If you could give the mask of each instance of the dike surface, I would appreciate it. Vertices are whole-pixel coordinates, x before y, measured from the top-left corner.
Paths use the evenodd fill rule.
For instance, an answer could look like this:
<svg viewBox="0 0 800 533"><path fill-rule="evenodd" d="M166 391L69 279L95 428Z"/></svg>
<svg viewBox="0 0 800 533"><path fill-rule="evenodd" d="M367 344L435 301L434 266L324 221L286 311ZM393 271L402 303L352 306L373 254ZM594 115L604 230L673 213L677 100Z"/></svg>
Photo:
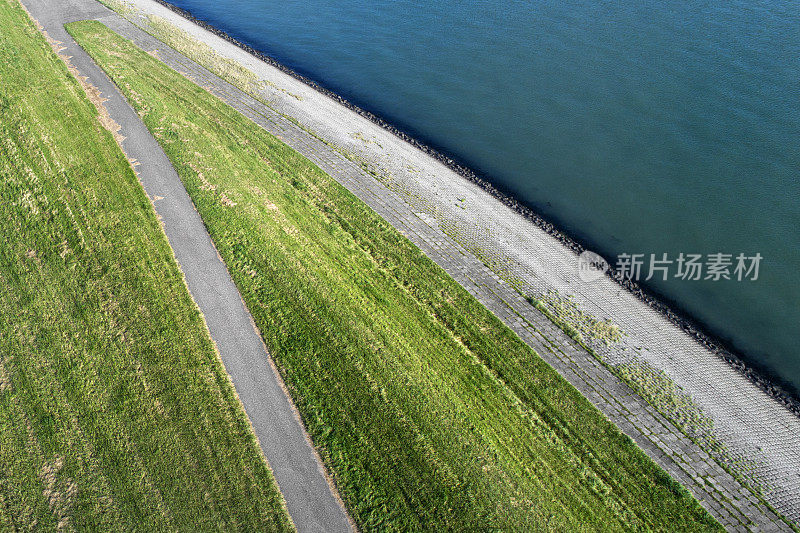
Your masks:
<svg viewBox="0 0 800 533"><path fill-rule="evenodd" d="M529 344L676 479L685 485L728 530L789 530L773 509L795 523L800 520L800 418L698 339L606 276L586 283L579 275L577 253L554 235L428 153L292 75L154 0L125 0L124 18L117 15L94 17L147 51L157 51L158 57L173 68L196 81L317 164L410 239ZM259 81L247 94L147 33L154 33L150 17L155 15L251 71ZM534 297L548 313L581 333L582 343L576 342L528 300Z"/></svg>

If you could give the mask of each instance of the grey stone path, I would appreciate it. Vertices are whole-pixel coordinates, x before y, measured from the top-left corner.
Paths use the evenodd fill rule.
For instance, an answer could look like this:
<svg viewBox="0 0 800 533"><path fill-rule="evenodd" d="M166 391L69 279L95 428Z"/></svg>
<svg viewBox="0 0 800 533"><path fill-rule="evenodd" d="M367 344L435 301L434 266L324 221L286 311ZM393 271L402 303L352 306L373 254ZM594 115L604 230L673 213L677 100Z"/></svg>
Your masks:
<svg viewBox="0 0 800 533"><path fill-rule="evenodd" d="M533 307L482 262L443 232L437 225L426 223L425 216L417 213L400 197L360 167L271 108L231 85L118 16L100 18L104 24L148 51L157 50L160 59L218 96L258 124L313 161L393 225L509 326L638 444L655 461L691 491L708 510L730 531L789 531L788 526L747 489L721 468L711 456L681 433L673 425Z"/></svg>
<svg viewBox="0 0 800 533"><path fill-rule="evenodd" d="M134 111L108 78L64 30L63 24L71 21L105 17L113 13L91 0L74 0L55 2L43 0L24 0L23 4L49 35L65 47L63 53L72 57L71 62L108 100L104 103L111 116L121 127L120 132L125 138L121 145L127 156L140 162L135 168L147 195L156 200L154 204L192 295L204 316L212 337L253 427L283 495L293 521L299 531L352 531L350 521L329 484L319 460L298 418L246 309L202 222L171 163Z"/></svg>

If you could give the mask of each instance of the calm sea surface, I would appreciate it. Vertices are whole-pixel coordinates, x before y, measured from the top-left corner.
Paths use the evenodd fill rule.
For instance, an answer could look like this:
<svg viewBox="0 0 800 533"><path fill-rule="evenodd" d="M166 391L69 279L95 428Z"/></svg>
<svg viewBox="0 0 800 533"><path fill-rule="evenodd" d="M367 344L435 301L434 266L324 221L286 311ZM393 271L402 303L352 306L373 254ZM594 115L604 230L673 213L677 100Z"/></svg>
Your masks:
<svg viewBox="0 0 800 533"><path fill-rule="evenodd" d="M611 259L622 253L666 254L720 252L763 256L757 282L669 280L648 285L745 355L750 362L800 391L800 62L800 1L714 0L599 2L595 0L488 1L173 0L174 4L260 50L491 177L495 183L552 220L593 249Z"/></svg>

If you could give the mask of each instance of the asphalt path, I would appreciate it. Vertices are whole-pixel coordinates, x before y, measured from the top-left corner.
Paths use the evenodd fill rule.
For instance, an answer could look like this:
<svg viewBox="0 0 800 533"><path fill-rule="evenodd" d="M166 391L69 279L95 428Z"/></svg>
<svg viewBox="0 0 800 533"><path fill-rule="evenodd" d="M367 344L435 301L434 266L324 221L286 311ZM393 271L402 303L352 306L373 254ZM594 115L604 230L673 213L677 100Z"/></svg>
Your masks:
<svg viewBox="0 0 800 533"><path fill-rule="evenodd" d="M94 0L23 0L23 4L51 38L61 43L71 63L87 81L99 89L110 117L120 126L121 146L127 157L138 162L135 168L142 186L153 202L192 296L203 314L210 333L283 495L291 518L299 531L352 531L353 527L317 455L234 283L219 255L179 177L164 152L137 115L111 81L64 29L67 22L105 17L114 13Z"/></svg>

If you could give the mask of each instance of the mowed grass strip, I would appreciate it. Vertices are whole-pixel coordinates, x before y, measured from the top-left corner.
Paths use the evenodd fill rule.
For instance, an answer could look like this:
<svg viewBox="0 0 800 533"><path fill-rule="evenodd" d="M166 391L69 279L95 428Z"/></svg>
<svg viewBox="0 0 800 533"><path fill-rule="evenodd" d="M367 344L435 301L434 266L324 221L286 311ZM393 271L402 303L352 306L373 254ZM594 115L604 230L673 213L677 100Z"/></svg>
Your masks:
<svg viewBox="0 0 800 533"><path fill-rule="evenodd" d="M182 277L150 203L111 134L101 126L96 110L16 0L0 0L0 530L140 530L147 531L235 529L285 531L293 529L280 495Z"/></svg>
<svg viewBox="0 0 800 533"><path fill-rule="evenodd" d="M307 426L357 523L365 530L626 530L633 529L712 530L720 527L685 490L675 483L523 342L404 237L321 170L217 98L95 21L70 24L67 28L120 87L172 160L254 317Z"/></svg>

